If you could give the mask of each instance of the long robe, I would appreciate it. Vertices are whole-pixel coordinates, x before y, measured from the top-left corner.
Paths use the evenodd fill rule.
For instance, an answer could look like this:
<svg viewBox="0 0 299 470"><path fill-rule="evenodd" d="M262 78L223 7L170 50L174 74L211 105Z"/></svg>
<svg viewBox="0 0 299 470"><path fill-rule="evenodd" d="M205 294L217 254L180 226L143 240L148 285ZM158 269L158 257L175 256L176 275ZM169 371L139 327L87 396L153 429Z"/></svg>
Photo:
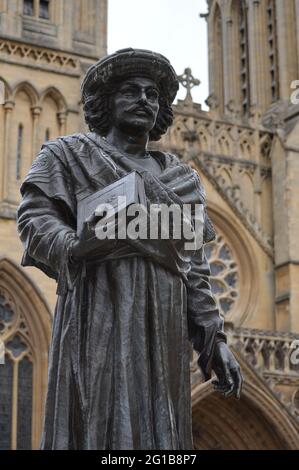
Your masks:
<svg viewBox="0 0 299 470"><path fill-rule="evenodd" d="M199 353L199 364L206 378L210 377L212 356L217 333L222 331L223 320L218 311L209 283L209 267L203 247L190 254L184 251L180 242L153 243L141 240L128 243L121 241L99 256L75 264L69 255L70 246L76 238L77 204L80 199L111 183L132 170L130 160L106 143L104 139L93 132L62 137L44 144L21 188L23 199L18 211L18 229L25 249L22 261L22 266L35 266L57 281L57 300L54 319L49 361L49 378L41 449L192 449L191 397L190 382L190 342ZM152 203L181 203L190 201L204 204L204 192L196 173L169 153L151 152L162 166L161 176L157 177L144 170L143 175L147 199ZM213 237L213 230L205 211L205 242ZM176 167L180 176L175 181L169 176ZM177 192L180 182L185 191Z"/></svg>

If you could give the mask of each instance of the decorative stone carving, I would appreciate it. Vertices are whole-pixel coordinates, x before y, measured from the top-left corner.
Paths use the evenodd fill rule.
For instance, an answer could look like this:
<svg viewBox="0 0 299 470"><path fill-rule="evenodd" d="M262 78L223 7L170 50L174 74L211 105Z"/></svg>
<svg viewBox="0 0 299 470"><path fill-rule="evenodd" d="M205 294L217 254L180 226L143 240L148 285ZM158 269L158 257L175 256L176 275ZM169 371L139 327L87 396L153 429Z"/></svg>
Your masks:
<svg viewBox="0 0 299 470"><path fill-rule="evenodd" d="M205 101L205 103L210 109L211 110L215 110L219 108L219 100L216 94L215 93L211 93Z"/></svg>
<svg viewBox="0 0 299 470"><path fill-rule="evenodd" d="M28 65L32 63L43 68L47 67L57 69L62 69L64 73L80 74L79 63L79 59L71 55L29 45L16 43L8 40L0 39L0 55L2 60L9 59L20 61L25 59Z"/></svg>
<svg viewBox="0 0 299 470"><path fill-rule="evenodd" d="M284 126L284 121L287 111L288 106L288 102L281 100L279 100L271 105L265 113L262 118L262 124L265 128L274 130L278 128L283 128Z"/></svg>
<svg viewBox="0 0 299 470"><path fill-rule="evenodd" d="M297 390L299 375L299 364L292 363L291 354L293 350L291 346L294 340L299 340L299 335L288 333L270 331L254 329L240 329L231 330L228 336L229 344L235 348L266 382L272 391L284 404L292 415L299 421L299 416L298 407L293 399ZM293 395L289 394L293 391Z"/></svg>
<svg viewBox="0 0 299 470"><path fill-rule="evenodd" d="M192 102L193 102L192 96L191 93L191 89L196 86L199 86L201 82L200 81L200 80L195 78L192 74L191 68L186 68L183 74L178 76L178 79L181 85L185 88L187 93L186 94L185 101Z"/></svg>
<svg viewBox="0 0 299 470"><path fill-rule="evenodd" d="M227 202L241 221L255 238L263 249L272 257L273 253L273 242L269 234L265 233L261 226L261 220L257 220L256 215L253 210L256 204L256 194L261 194L260 184L262 179L267 178L271 175L271 169L270 154L272 146L273 134L264 130L259 131L258 136L253 128L233 122L225 122L217 118L213 118L210 113L203 112L197 113L195 109L184 110L179 106L175 107L175 122L167 137L158 148L169 148L185 161L198 164L217 190ZM252 186L246 195L241 193L240 188L242 184L240 177L247 173L252 182ZM273 197L269 192L268 197Z"/></svg>
<svg viewBox="0 0 299 470"><path fill-rule="evenodd" d="M246 207L240 197L240 189L239 185L227 186L225 181L221 173L219 175L219 167L210 154L204 154L200 156L193 156L192 160L201 167L202 170L211 181L217 190L227 202L242 222L269 256L273 257L273 243L271 238L266 234L263 231L256 219Z"/></svg>
<svg viewBox="0 0 299 470"><path fill-rule="evenodd" d="M226 105L226 108L230 116L236 119L239 119L241 114L241 107L235 103L235 101L231 99Z"/></svg>
<svg viewBox="0 0 299 470"><path fill-rule="evenodd" d="M248 365L249 370L253 369L258 381L262 380L265 390L270 395L274 396L290 415L290 419L299 424L298 390L299 370L299 365L293 365L290 360L291 349L291 345L294 340L299 340L299 335L288 333L246 328L234 328L228 323L226 329L228 333L228 343L242 360L244 360ZM196 365L197 356L194 353L191 358L191 369L192 375L191 379L193 386L199 383L203 391L206 385L205 385Z"/></svg>

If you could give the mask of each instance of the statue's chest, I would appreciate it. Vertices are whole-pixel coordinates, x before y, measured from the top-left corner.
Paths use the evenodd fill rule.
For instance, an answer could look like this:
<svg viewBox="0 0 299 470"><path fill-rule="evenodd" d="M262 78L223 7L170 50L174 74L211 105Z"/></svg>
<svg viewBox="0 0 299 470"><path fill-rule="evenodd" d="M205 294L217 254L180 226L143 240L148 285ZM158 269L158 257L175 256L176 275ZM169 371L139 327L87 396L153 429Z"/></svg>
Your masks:
<svg viewBox="0 0 299 470"><path fill-rule="evenodd" d="M93 151L88 155L80 156L79 154L74 160L71 169L73 188L77 202L78 202L97 191L108 186L125 174L121 169L116 167L116 165L112 166L110 162L103 161L103 158Z"/></svg>

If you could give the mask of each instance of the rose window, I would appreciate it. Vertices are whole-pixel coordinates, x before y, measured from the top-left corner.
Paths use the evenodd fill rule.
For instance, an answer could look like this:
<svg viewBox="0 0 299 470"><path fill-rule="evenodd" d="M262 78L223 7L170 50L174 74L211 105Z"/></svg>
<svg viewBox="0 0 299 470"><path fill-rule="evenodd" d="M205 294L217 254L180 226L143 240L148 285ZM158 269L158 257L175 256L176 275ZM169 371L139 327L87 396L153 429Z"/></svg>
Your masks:
<svg viewBox="0 0 299 470"><path fill-rule="evenodd" d="M228 314L231 310L238 297L238 284L239 280L238 267L233 258L230 248L222 235L218 234L215 240L205 245L205 252L210 264L211 273L210 282L213 294L214 294L218 302L222 314L224 315Z"/></svg>

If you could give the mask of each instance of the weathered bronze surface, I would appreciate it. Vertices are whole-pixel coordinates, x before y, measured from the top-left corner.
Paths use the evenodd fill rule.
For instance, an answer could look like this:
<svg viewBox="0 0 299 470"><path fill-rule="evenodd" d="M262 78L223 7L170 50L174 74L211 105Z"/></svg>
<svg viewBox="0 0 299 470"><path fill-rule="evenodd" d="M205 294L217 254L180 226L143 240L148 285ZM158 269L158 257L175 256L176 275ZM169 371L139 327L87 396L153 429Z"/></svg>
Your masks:
<svg viewBox="0 0 299 470"><path fill-rule="evenodd" d="M194 252L185 252L182 240L102 240L97 246L85 244L86 238L94 237L95 223L84 224L84 229L77 236L77 207L84 199L136 169L142 176L148 204L205 204L205 194L197 173L171 154L147 150L149 140L158 140L173 122L171 106L178 88L178 79L168 60L159 54L143 50L125 49L99 60L87 73L82 85L82 99L85 116L90 132L60 137L44 144L21 187L23 200L18 210L18 229L25 249L22 266L35 266L57 281L57 298L49 365L49 380L41 449L192 449L190 370L190 341L199 355L198 363L206 379L210 378L213 369L218 377L213 386L224 395L240 395L242 380L238 364L226 344L223 323L209 285L209 266L202 247ZM204 244L213 239L216 234L205 210Z"/></svg>

